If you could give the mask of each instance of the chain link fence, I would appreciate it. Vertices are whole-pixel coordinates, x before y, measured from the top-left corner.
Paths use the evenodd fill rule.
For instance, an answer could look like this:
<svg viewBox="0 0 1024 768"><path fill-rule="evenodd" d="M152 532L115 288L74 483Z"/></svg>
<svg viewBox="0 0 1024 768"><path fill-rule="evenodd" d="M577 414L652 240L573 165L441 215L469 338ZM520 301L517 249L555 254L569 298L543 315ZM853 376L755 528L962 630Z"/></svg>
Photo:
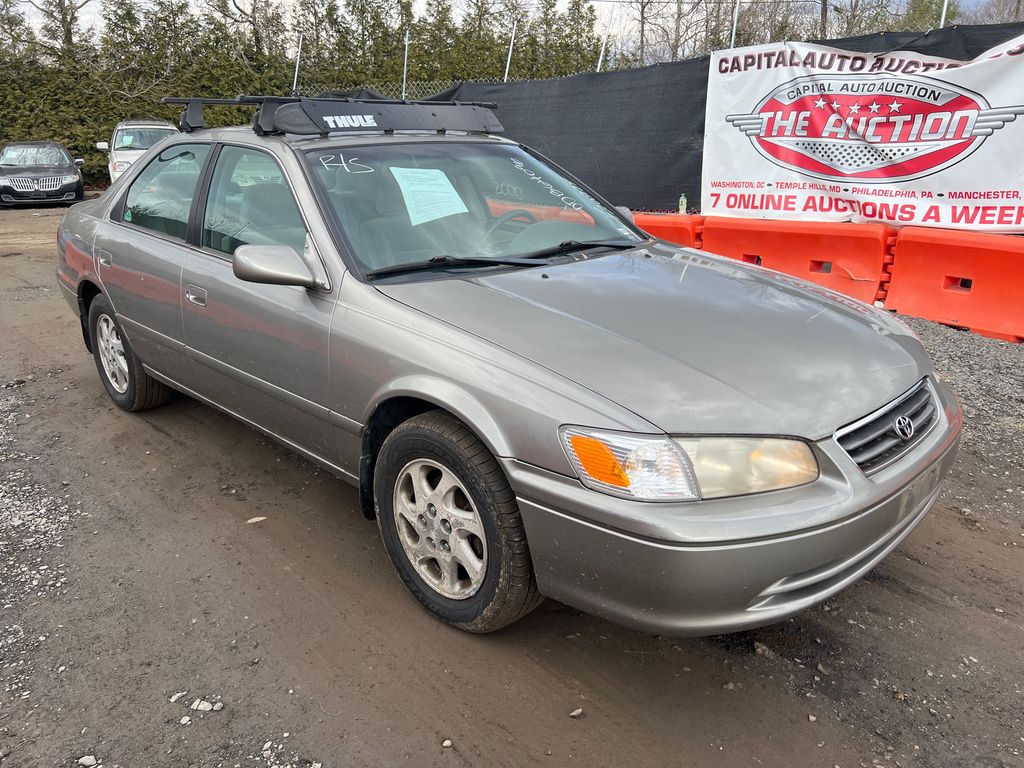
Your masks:
<svg viewBox="0 0 1024 768"><path fill-rule="evenodd" d="M396 99L403 99L403 89L401 81L379 81L363 83L355 86L309 82L300 83L299 92L305 96L315 96L326 91L348 91L364 89L371 90L389 98ZM404 98L411 100L422 100L453 87L464 81L456 80L415 80L406 82ZM501 78L473 78L472 82L476 83L495 84L503 82Z"/></svg>

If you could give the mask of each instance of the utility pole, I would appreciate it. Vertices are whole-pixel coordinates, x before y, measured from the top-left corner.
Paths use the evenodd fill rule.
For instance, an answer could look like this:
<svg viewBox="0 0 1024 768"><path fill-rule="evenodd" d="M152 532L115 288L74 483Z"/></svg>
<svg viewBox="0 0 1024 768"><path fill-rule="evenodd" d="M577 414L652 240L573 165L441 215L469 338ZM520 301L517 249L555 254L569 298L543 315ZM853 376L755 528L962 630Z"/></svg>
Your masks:
<svg viewBox="0 0 1024 768"><path fill-rule="evenodd" d="M517 21L514 21L513 27L510 39L505 68L504 73L503 82L507 82L509 74L510 66L517 29Z"/></svg>
<svg viewBox="0 0 1024 768"><path fill-rule="evenodd" d="M303 41L304 37L303 33L299 33L299 38L298 47L295 65L291 95L296 96L298 95L297 86Z"/></svg>
<svg viewBox="0 0 1024 768"><path fill-rule="evenodd" d="M824 40L828 38L828 0L821 0L820 15L820 38Z"/></svg>

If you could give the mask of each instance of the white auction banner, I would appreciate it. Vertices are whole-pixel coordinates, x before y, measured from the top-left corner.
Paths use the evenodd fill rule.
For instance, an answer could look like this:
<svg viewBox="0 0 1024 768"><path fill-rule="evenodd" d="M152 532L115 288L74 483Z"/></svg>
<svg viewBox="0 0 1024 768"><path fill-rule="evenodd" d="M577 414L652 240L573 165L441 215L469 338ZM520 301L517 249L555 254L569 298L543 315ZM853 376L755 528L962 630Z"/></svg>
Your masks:
<svg viewBox="0 0 1024 768"><path fill-rule="evenodd" d="M718 52L711 56L707 100L701 207L702 215L828 221L876 222L1024 233L1024 35L965 63L906 52L863 54L807 43L777 43Z"/></svg>

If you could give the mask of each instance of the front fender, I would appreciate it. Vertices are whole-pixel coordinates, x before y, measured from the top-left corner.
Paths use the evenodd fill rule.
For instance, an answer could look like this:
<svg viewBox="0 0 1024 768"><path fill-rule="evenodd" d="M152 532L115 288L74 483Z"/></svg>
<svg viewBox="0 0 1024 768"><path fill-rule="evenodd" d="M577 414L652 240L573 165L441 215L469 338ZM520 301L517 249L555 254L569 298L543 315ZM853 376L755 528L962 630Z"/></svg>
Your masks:
<svg viewBox="0 0 1024 768"><path fill-rule="evenodd" d="M496 421L488 410L474 395L458 384L440 377L427 374L413 374L398 377L380 387L369 402L361 420L363 424L368 424L372 415L384 402L397 397L408 397L430 402L454 415L470 428L496 457L512 457L513 450L505 429Z"/></svg>

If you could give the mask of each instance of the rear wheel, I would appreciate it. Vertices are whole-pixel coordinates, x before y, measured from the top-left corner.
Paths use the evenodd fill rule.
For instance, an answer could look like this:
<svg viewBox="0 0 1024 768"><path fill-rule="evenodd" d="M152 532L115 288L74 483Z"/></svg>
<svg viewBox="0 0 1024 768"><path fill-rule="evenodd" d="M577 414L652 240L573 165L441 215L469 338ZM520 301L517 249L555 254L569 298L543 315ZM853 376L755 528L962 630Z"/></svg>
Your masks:
<svg viewBox="0 0 1024 768"><path fill-rule="evenodd" d="M443 411L431 411L404 422L387 437L377 459L374 480L377 517L385 547L404 584L428 611L444 621L471 632L495 631L523 617L542 601L536 586L525 534L514 495L496 460L468 428Z"/></svg>
<svg viewBox="0 0 1024 768"><path fill-rule="evenodd" d="M135 355L123 333L108 299L100 293L90 302L88 323L93 354L101 380L114 403L126 411L138 411L158 406L167 401L171 392L170 388L148 375Z"/></svg>

